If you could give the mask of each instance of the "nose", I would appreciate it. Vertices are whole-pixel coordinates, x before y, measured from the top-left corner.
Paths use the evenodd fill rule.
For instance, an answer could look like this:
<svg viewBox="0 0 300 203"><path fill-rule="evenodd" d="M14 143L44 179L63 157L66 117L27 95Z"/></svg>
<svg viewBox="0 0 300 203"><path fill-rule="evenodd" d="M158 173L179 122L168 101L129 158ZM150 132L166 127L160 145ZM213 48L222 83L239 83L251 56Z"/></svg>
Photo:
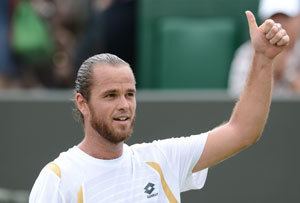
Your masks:
<svg viewBox="0 0 300 203"><path fill-rule="evenodd" d="M128 110L130 106L130 104L126 97L125 96L121 96L119 100L118 107L119 110Z"/></svg>

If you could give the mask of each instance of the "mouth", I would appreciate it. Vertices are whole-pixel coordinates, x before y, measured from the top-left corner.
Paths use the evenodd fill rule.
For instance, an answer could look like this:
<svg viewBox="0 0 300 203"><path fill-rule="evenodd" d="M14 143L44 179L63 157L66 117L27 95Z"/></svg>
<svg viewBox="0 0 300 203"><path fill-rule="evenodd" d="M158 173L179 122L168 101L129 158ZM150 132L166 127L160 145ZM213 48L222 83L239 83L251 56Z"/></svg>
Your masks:
<svg viewBox="0 0 300 203"><path fill-rule="evenodd" d="M126 115L120 115L122 116L117 116L113 117L113 120L119 122L124 123L129 121L130 120L130 116Z"/></svg>

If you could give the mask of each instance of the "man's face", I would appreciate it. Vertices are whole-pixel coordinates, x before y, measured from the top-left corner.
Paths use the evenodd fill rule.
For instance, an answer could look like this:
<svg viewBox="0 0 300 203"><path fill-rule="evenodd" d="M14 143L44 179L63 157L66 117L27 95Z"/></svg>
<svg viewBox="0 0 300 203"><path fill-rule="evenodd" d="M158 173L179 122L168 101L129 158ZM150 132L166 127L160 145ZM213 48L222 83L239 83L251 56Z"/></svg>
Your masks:
<svg viewBox="0 0 300 203"><path fill-rule="evenodd" d="M136 107L136 92L134 75L129 67L124 65L118 65L121 67L111 67L108 65L101 65L96 65L93 70L93 80L90 95L90 99L88 103L89 113L88 121L93 129L98 132L99 136L103 137L110 142L117 144L129 138L133 131ZM96 67L101 66L103 67Z"/></svg>

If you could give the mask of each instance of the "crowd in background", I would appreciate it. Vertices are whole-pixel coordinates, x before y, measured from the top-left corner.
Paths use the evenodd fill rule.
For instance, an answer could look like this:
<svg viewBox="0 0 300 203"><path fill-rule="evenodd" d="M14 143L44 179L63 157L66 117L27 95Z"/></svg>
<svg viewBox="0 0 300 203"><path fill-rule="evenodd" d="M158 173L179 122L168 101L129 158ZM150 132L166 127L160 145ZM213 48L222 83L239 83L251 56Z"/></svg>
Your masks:
<svg viewBox="0 0 300 203"><path fill-rule="evenodd" d="M77 71L81 63L89 56L103 52L108 52L116 54L127 61L131 64L135 64L134 44L135 34L135 0L129 0L22 0L1 0L0 7L0 89L9 88L69 88L73 86L74 78Z"/></svg>
<svg viewBox="0 0 300 203"><path fill-rule="evenodd" d="M72 88L77 70L83 61L94 54L106 52L115 54L128 62L133 68L137 77L136 62L136 0L10 0L0 0L0 89L17 88ZM292 39L288 50L279 56L275 64L275 92L300 92L300 42L299 38L300 28L300 0L288 0L284 1L270 0L261 0L259 7L259 17L263 20L271 18L279 22L285 27ZM252 49L248 40L237 51L233 59L228 82L228 89L231 94L238 95L242 89L246 78L252 55Z"/></svg>

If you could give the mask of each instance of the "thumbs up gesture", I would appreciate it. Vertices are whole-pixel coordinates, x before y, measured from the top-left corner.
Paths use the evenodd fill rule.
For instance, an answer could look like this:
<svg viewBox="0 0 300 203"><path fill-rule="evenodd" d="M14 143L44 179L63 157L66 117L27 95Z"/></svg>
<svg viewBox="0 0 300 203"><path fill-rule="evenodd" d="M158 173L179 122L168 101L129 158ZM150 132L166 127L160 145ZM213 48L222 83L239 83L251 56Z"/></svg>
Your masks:
<svg viewBox="0 0 300 203"><path fill-rule="evenodd" d="M286 48L289 43L290 40L288 35L286 31L281 27L281 24L277 23L270 19L266 20L264 23L259 26L257 25L255 17L252 12L246 10L246 14L248 22L251 41L253 47L256 53L257 53L261 54L270 59L274 58Z"/></svg>

